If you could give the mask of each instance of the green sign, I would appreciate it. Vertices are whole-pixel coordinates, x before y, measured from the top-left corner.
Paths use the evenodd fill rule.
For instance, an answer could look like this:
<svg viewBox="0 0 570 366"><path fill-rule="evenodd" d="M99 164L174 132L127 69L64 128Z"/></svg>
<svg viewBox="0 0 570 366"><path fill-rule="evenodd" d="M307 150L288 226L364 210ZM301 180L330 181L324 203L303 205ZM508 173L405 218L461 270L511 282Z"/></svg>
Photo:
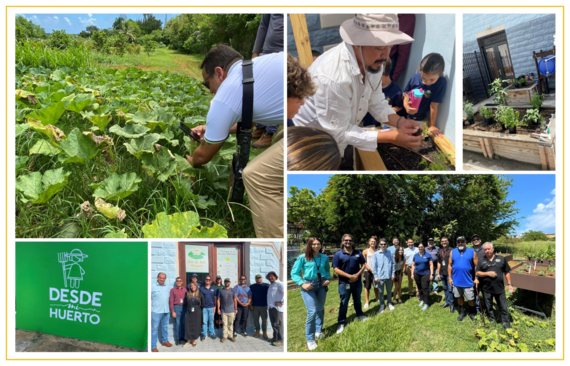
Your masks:
<svg viewBox="0 0 570 366"><path fill-rule="evenodd" d="M147 342L148 296L148 248L146 242L16 242L16 328L25 330L110 344L144 350Z"/></svg>
<svg viewBox="0 0 570 366"><path fill-rule="evenodd" d="M208 250L208 246L185 245L186 265L186 273L209 273L209 265Z"/></svg>

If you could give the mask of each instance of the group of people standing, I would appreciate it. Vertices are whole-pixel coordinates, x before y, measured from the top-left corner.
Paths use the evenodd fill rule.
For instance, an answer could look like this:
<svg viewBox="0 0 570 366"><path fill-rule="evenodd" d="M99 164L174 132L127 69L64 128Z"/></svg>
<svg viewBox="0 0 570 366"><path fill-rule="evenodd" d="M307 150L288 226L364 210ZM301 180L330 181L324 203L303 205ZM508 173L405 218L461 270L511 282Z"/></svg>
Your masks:
<svg viewBox="0 0 570 366"><path fill-rule="evenodd" d="M473 322L478 310L482 308L490 321L494 321L493 302L494 297L500 311L503 327L510 328L510 323L504 283L506 278L509 291L513 292L510 276L510 268L504 257L494 254L493 244L489 241L481 246L481 239L477 234L472 237L472 247L468 247L464 236L456 237L457 248L451 248L448 237L441 237L441 247L435 246L433 237L428 239L427 246L420 242L416 248L413 238L407 239L407 248L400 247L398 237L392 238L392 246L388 246L386 239L373 236L368 240L367 248L362 252L356 249L354 238L350 233L342 236L341 249L333 255L332 264L334 272L338 277L338 289L340 300L336 333L341 334L344 330L349 302L352 297L357 320L363 321L367 320L363 310L370 307L370 290L374 287L376 299L380 304L379 313L395 309L393 303L402 302L402 282L405 274L408 278L408 300L415 295L419 302L418 306L425 312L430 306L430 292L438 295L439 283L442 284L444 303L439 308L449 308L452 314L458 308L458 321L463 321L467 315ZM317 347L316 340L325 338L323 331L325 301L331 278L329 259L323 252L323 244L316 238L309 238L304 253L296 261L291 272L292 280L301 286L301 294L307 309L306 330L307 348L314 351ZM363 284L361 278L364 273L365 303L363 308L361 297ZM482 292L483 300L479 305L479 292Z"/></svg>
<svg viewBox="0 0 570 366"><path fill-rule="evenodd" d="M204 284L198 283L198 274L192 274L191 280L185 288L182 278L177 276L174 289L166 286L166 274L160 272L157 277L157 281L152 287L152 323L151 340L152 352L157 352L158 330L160 325L163 340L162 345L166 347L174 346L168 341L168 331L167 326L171 316L175 320L174 333L175 344L185 347L197 345L198 337L202 342L208 337L216 340L215 329L223 329L221 342L230 341L235 343L239 328L243 337L248 337L246 328L251 310L255 331L254 337L258 338L261 333L264 339L269 339L267 332L267 322L268 314L273 331L273 338L269 341L275 346L282 346L283 334L284 286L274 271L270 271L265 278L270 282L264 284L262 274L255 275L255 283L248 287L246 276L240 276L239 284L231 288L231 279L225 278L222 283L222 277L218 275L214 284L210 275L206 275Z"/></svg>

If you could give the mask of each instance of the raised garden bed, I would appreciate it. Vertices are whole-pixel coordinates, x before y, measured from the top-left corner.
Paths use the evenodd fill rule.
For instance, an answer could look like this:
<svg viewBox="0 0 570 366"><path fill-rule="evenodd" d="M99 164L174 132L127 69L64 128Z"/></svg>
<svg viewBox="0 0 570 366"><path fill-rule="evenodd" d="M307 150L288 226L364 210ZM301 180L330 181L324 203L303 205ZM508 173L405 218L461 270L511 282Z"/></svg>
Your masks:
<svg viewBox="0 0 570 366"><path fill-rule="evenodd" d="M531 269L530 275L528 272L528 267L527 263L511 262L509 264L519 263L512 266L510 274L511 282L514 287L546 294L553 295L555 294L555 271L549 271L543 268ZM505 276L505 285L507 285L507 281ZM542 271L541 275L537 274Z"/></svg>
<svg viewBox="0 0 570 366"><path fill-rule="evenodd" d="M517 128L517 134L511 134L507 131L503 132L502 126L496 124L492 125L483 125L481 117L477 114L475 117L475 124L468 126L464 126L463 133L463 149L483 154L486 158L493 159L497 156L514 160L541 165L543 170L555 170L555 150L553 141L543 142L531 137L530 134L538 127L524 128ZM555 128L555 117L550 121L550 128L553 132ZM542 113L550 113L548 117L549 119L553 110L547 109Z"/></svg>
<svg viewBox="0 0 570 366"><path fill-rule="evenodd" d="M532 100L532 96L537 93L538 84L534 84L520 88L515 89L512 85L508 87L507 93L509 98L506 105L511 105L515 104L526 103L530 104Z"/></svg>
<svg viewBox="0 0 570 366"><path fill-rule="evenodd" d="M430 136L428 140L422 142L419 148L413 151L390 144L378 144L378 148L373 152L356 149L356 162L357 170L406 170L423 171L427 166L418 164L425 158L422 155L432 159L428 154L441 151L449 155L447 166L450 170L455 170L455 148L448 139L444 136L440 138L434 138Z"/></svg>

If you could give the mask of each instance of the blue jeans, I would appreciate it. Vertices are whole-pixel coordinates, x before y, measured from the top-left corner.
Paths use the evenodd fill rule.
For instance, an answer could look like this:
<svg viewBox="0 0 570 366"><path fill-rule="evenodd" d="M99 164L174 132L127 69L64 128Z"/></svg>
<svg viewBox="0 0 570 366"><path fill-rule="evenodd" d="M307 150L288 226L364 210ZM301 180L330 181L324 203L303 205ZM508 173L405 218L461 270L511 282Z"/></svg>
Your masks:
<svg viewBox="0 0 570 366"><path fill-rule="evenodd" d="M305 281L313 286L313 289L307 291L301 288L301 295L305 304L307 309L306 330L306 338L309 343L315 340L314 333L321 333L324 320L324 306L326 298L326 288L320 285L319 280L311 281Z"/></svg>
<svg viewBox="0 0 570 366"><path fill-rule="evenodd" d="M434 268L433 278L432 285L432 289L429 293L437 291L439 286L439 282L437 279L437 275L438 273L437 268Z"/></svg>
<svg viewBox="0 0 570 366"><path fill-rule="evenodd" d="M183 329L181 326L185 313L184 315L184 310L183 305L174 305L174 311L176 315L174 329L174 337L175 341L180 341L178 340L183 339Z"/></svg>
<svg viewBox="0 0 570 366"><path fill-rule="evenodd" d="M392 280L390 279L380 279L380 281L378 282L374 282L375 286L379 289L379 302L381 307L384 306L384 288L386 289L387 295L387 304L391 304L391 300Z"/></svg>
<svg viewBox="0 0 570 366"><path fill-rule="evenodd" d="M202 315L203 323L201 336L208 336L208 330L210 335L214 335L215 334L214 327L214 308L206 308L202 309Z"/></svg>
<svg viewBox="0 0 570 366"><path fill-rule="evenodd" d="M168 341L168 330L167 328L170 316L170 313L157 313L151 312L151 349L157 348L158 334L159 325L161 328L162 341L163 343Z"/></svg>
<svg viewBox="0 0 570 366"><path fill-rule="evenodd" d="M449 285L449 276L447 275L440 275L443 290L444 294L445 303L451 306L455 305L454 304L453 288Z"/></svg>
<svg viewBox="0 0 570 366"><path fill-rule="evenodd" d="M265 132L268 134L273 135L277 133L278 131L279 125L260 125L256 128L265 128Z"/></svg>
<svg viewBox="0 0 570 366"><path fill-rule="evenodd" d="M339 283L339 287L338 289L341 301L339 311L338 320L338 324L344 324L346 320L346 316L351 295L353 299L355 312L357 317L364 315L362 311L361 297L362 287L362 283L360 277L356 282L352 283ZM349 289L346 289L346 286L349 286Z"/></svg>

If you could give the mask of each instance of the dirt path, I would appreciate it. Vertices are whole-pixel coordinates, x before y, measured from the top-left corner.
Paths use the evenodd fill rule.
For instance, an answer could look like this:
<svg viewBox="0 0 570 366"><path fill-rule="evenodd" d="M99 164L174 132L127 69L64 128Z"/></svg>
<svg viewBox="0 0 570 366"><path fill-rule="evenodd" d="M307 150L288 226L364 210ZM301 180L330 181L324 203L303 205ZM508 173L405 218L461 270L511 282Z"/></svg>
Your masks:
<svg viewBox="0 0 570 366"><path fill-rule="evenodd" d="M50 335L39 332L33 332L16 329L16 352L144 352L139 350L101 343L81 340Z"/></svg>

